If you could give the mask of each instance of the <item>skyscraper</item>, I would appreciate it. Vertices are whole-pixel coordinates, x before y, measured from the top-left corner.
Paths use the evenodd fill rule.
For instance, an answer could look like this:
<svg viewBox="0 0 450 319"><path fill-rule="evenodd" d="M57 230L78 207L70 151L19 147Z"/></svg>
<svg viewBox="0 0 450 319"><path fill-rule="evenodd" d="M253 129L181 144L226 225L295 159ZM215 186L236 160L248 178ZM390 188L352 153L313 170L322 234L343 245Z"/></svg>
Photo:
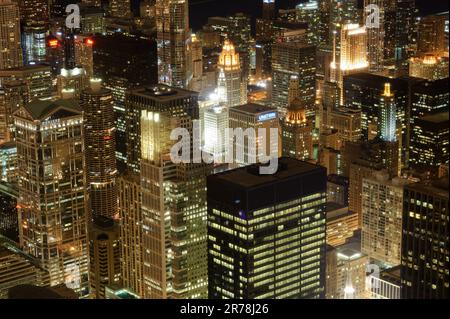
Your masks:
<svg viewBox="0 0 450 319"><path fill-rule="evenodd" d="M368 68L370 72L375 72L382 71L384 66L384 52L385 30L385 6L389 0L364 0L364 8L368 8L370 6L378 6L377 19L376 24L366 25L367 29L367 47L369 68ZM366 12L365 17L368 17L369 12Z"/></svg>
<svg viewBox="0 0 450 319"><path fill-rule="evenodd" d="M219 58L218 65L219 72L217 81L218 85L217 89L220 101L224 103L227 107L231 107L241 105L247 103L247 80L242 75L239 54L235 50L235 46L228 40L226 39Z"/></svg>
<svg viewBox="0 0 450 319"><path fill-rule="evenodd" d="M82 112L76 100L37 100L19 108L14 115L15 136L17 144L19 191L18 203L20 243L25 252L39 259L41 266L49 272L51 286L65 284L82 295L88 294L88 260L86 208L85 204L86 196L83 124ZM36 157L28 155L36 153Z"/></svg>
<svg viewBox="0 0 450 319"><path fill-rule="evenodd" d="M449 160L448 145L449 147L449 125L448 121L449 117L449 111L445 112L429 115L415 119L412 130L410 152L410 167L420 170L432 171L430 172L436 176L438 168L442 164L447 164Z"/></svg>
<svg viewBox="0 0 450 319"><path fill-rule="evenodd" d="M118 216L118 202L117 173L115 151L115 130L112 91L102 88L101 80L91 79L89 88L82 92L80 105L84 112L85 149L86 161L86 177L88 192L88 218L90 261L90 276L91 294L97 298L105 298L105 287L120 281L120 260L119 231L117 222Z"/></svg>
<svg viewBox="0 0 450 319"><path fill-rule="evenodd" d="M130 0L109 0L109 5L108 12L111 17L118 18L130 18L132 17L131 10L131 5Z"/></svg>
<svg viewBox="0 0 450 319"><path fill-rule="evenodd" d="M372 259L382 263L386 266L395 266L400 264L401 254L402 219L403 201L403 190L408 181L400 178L389 179L389 175L385 172L378 172L371 178L363 178L362 201L362 234L361 242L362 252L368 255Z"/></svg>
<svg viewBox="0 0 450 319"><path fill-rule="evenodd" d="M19 0L22 30L22 43L24 51L24 59L26 64L41 63L45 61L46 57L46 38L49 27L49 1L45 0Z"/></svg>
<svg viewBox="0 0 450 319"><path fill-rule="evenodd" d="M299 160L308 160L313 158L313 124L311 118L307 118L306 113L306 109L298 98L295 98L288 106L287 114L285 118L281 120L282 148L282 152L283 156L293 157Z"/></svg>
<svg viewBox="0 0 450 319"><path fill-rule="evenodd" d="M256 299L261 298L323 298L325 293L325 235L326 172L324 168L290 158L279 158L279 170L274 175L259 175L259 165L240 168L208 177L208 254L209 298L215 299L228 298Z"/></svg>
<svg viewBox="0 0 450 319"><path fill-rule="evenodd" d="M323 41L320 22L320 15L319 4L317 0L309 0L308 2L297 4L296 9L297 21L306 22L308 26L307 29L307 37L308 43L313 45L317 45Z"/></svg>
<svg viewBox="0 0 450 319"><path fill-rule="evenodd" d="M344 76L366 70L369 65L367 59L367 34L366 27L358 24L345 24L340 29L340 48L338 49L336 45L336 34L334 34L334 39L333 60L331 64L331 80L336 83L340 90L340 104L342 105L344 101L344 93L343 82Z"/></svg>
<svg viewBox="0 0 450 319"><path fill-rule="evenodd" d="M155 5L156 15L158 70L158 82L180 88L188 88L192 78L192 63L190 55L191 37L191 31L189 27L189 9L187 0L157 0Z"/></svg>
<svg viewBox="0 0 450 319"><path fill-rule="evenodd" d="M0 34L2 35L0 38L0 70L21 67L23 64L20 31L20 23L19 8L17 3L10 0L0 0Z"/></svg>
<svg viewBox="0 0 450 319"><path fill-rule="evenodd" d="M142 197L140 204L142 217L142 230L143 286L143 298L205 298L207 294L207 269L205 256L206 248L206 176L211 168L204 164L176 164L171 161L170 151L175 142L170 140L170 132L176 128L184 128L193 136L193 121L198 119L197 93L163 85L143 87L130 91L127 97L127 127L131 129L127 133L128 162L129 170L137 173L140 178L139 192Z"/></svg>
<svg viewBox="0 0 450 319"><path fill-rule="evenodd" d="M276 8L275 0L263 0L262 17L265 20L272 20L275 18L276 14L275 6Z"/></svg>
<svg viewBox="0 0 450 319"><path fill-rule="evenodd" d="M402 237L401 298L426 299L449 299L449 234L448 230L449 218L449 192L448 176L431 182L422 182L406 186L404 193L403 206L403 230Z"/></svg>
<svg viewBox="0 0 450 319"><path fill-rule="evenodd" d="M229 108L229 128L232 129L234 134L227 143L233 146L232 150L233 154L227 153L227 157L230 156L233 160L232 167L244 166L261 162L265 156L271 156L275 151L279 156L281 151L279 120L279 113L274 108L262 105L249 103L235 107ZM239 138L237 131L243 130L243 138ZM276 136L271 135L276 130Z"/></svg>
<svg viewBox="0 0 450 319"><path fill-rule="evenodd" d="M380 135L381 139L387 142L393 142L397 141L397 112L395 103L395 99L391 91L390 83L386 83L385 88L380 100L380 109L381 113L380 120L381 120L380 127Z"/></svg>
<svg viewBox="0 0 450 319"><path fill-rule="evenodd" d="M296 76L299 81L299 97L301 101L306 108L308 113L314 109L316 94L315 87L316 89L315 72L316 72L315 47L297 42L281 42L274 45L272 51L272 103L274 107L277 107L281 114L285 114L287 110L289 89L290 80L292 76Z"/></svg>
<svg viewBox="0 0 450 319"><path fill-rule="evenodd" d="M445 43L445 22L448 16L442 15L436 14L438 15L432 15L426 16L420 19L418 26L417 49L419 53L440 53L447 50Z"/></svg>

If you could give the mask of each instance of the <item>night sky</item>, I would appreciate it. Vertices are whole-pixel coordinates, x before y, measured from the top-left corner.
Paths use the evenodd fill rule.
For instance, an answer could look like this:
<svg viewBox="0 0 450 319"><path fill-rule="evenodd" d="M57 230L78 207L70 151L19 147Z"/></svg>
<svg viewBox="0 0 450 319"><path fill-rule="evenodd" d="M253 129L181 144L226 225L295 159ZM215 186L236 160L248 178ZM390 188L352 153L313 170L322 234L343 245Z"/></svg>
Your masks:
<svg viewBox="0 0 450 319"><path fill-rule="evenodd" d="M200 29L206 22L209 16L224 16L239 12L243 12L248 14L255 18L261 15L262 0L190 0L190 13L191 19L190 23L193 29L196 30ZM449 4L447 0L416 0L417 6L421 15L449 10ZM291 7L295 4L302 2L301 0L277 0L277 5L282 8ZM362 8L363 0L359 0Z"/></svg>

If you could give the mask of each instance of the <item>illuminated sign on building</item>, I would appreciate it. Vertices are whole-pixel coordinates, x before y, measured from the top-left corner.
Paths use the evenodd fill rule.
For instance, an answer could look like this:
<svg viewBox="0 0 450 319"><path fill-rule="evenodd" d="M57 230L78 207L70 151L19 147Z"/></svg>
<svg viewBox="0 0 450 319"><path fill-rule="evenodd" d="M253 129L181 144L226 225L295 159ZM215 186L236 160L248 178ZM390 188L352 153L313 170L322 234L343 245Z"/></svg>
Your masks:
<svg viewBox="0 0 450 319"><path fill-rule="evenodd" d="M262 122L274 119L277 117L277 112L272 112L268 113L262 114L258 116L258 121L261 122Z"/></svg>

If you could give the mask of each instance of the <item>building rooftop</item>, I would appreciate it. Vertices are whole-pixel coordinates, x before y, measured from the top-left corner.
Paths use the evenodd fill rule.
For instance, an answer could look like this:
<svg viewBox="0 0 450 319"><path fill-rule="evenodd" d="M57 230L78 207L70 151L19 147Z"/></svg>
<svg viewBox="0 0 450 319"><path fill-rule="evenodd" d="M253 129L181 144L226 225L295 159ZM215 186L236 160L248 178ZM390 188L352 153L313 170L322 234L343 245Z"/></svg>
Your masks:
<svg viewBox="0 0 450 319"><path fill-rule="evenodd" d="M425 121L433 123L438 124L449 121L449 112L442 112L440 113L435 114L431 115L428 115L421 118L422 121Z"/></svg>
<svg viewBox="0 0 450 319"><path fill-rule="evenodd" d="M439 196L445 198L449 198L449 180L447 176L444 176L444 177L430 181L428 180L408 185L407 188L409 189L413 189L431 194Z"/></svg>
<svg viewBox="0 0 450 319"><path fill-rule="evenodd" d="M79 105L78 100L72 99L60 99L56 100L52 99L47 99L43 100L35 100L31 102L24 106L28 113L32 116L34 120L43 120L51 114L58 111L62 111L61 115L65 117L77 115L81 115L82 110Z"/></svg>
<svg viewBox="0 0 450 319"><path fill-rule="evenodd" d="M248 103L243 105L232 107L230 108L230 112L238 112L252 114L259 114L273 111L277 113L277 110L271 107L259 104L252 103Z"/></svg>
<svg viewBox="0 0 450 319"><path fill-rule="evenodd" d="M275 174L269 175L259 175L259 168L261 165L256 164L224 172L214 175L217 178L245 188L249 188L275 183L280 180L286 179L313 171L320 171L324 169L323 167L306 162L287 157L279 158L278 166L278 170Z"/></svg>
<svg viewBox="0 0 450 319"><path fill-rule="evenodd" d="M131 93L133 95L137 95L141 96L162 102L170 101L176 99L189 98L193 96L193 95L198 96L197 92L186 90L179 88L172 87L162 84L153 85L142 87L137 88L132 90Z"/></svg>

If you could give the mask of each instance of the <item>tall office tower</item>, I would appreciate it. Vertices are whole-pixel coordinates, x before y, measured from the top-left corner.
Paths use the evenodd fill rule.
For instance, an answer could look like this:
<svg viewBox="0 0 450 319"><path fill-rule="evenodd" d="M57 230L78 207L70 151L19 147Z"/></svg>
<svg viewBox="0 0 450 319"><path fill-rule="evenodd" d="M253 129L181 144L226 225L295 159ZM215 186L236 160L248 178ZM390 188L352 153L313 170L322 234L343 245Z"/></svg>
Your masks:
<svg viewBox="0 0 450 319"><path fill-rule="evenodd" d="M174 164L170 159L170 149L176 143L170 140L170 131L178 127L187 129L192 138L193 121L199 118L197 93L163 85L134 89L128 93L126 106L127 120L127 146L129 171L140 174L140 190L142 198L142 218L143 284L143 298L205 298L207 294L207 268L204 256L206 249L206 178L209 168L203 164Z"/></svg>
<svg viewBox="0 0 450 319"><path fill-rule="evenodd" d="M361 132L364 140L371 140L381 135L382 113L381 105L387 100L383 97L386 85L386 83L390 84L390 91L394 98L394 102L396 109L396 120L398 131L398 135L402 137L397 140L402 149L401 155L401 159L403 166L407 166L409 153L410 133L409 116L410 118L410 96L415 89L411 89L415 84L415 80L406 78L392 78L366 73L360 73L344 77L344 103L348 108L361 109Z"/></svg>
<svg viewBox="0 0 450 319"><path fill-rule="evenodd" d="M370 72L378 72L383 70L384 66L384 53L385 31L385 6L389 0L364 0L364 8L374 5L378 7L377 17L377 21L372 21L377 23L377 25L366 25L367 31L367 47L369 68L368 68ZM364 19L369 18L370 12L366 12L364 15Z"/></svg>
<svg viewBox="0 0 450 319"><path fill-rule="evenodd" d="M307 28L307 37L308 43L313 45L317 45L322 42L320 24L320 17L319 4L317 0L309 0L308 2L297 4L296 9L297 21L307 23L308 27Z"/></svg>
<svg viewBox="0 0 450 319"><path fill-rule="evenodd" d="M204 144L203 149L210 154L214 154L214 163L223 163L225 159L226 151L226 146L229 142L225 140L224 132L229 126L229 112L228 108L223 105L215 105L208 108L202 112L202 120L204 127L203 131L204 137L203 135Z"/></svg>
<svg viewBox="0 0 450 319"><path fill-rule="evenodd" d="M449 122L448 124L449 115L448 110L445 112L429 115L415 119L413 128L412 128L410 152L410 166L418 170L431 171L435 176L440 165L449 163L449 155L448 151L449 139Z"/></svg>
<svg viewBox="0 0 450 319"><path fill-rule="evenodd" d="M126 165L126 143L125 94L126 90L132 87L157 83L157 56L156 41L153 39L145 39L115 33L114 35L97 35L91 39L94 41L95 50L93 50L94 74L105 80L105 87L112 91L114 102L114 108L116 119L116 136L117 140L116 151L119 172L124 172ZM121 50L116 50L117 43L121 43Z"/></svg>
<svg viewBox="0 0 450 319"><path fill-rule="evenodd" d="M308 115L314 112L315 107L316 89L316 84L315 75L316 71L315 46L306 45L298 42L281 42L275 44L272 49L272 105L278 109L281 114L286 114L288 105L289 87L289 83L292 76L297 76L299 83L299 97L302 103L306 108Z"/></svg>
<svg viewBox="0 0 450 319"><path fill-rule="evenodd" d="M197 92L201 92L203 88L203 47L202 42L194 33L191 40L192 44L191 51L192 49L192 64L193 76L191 84L191 89Z"/></svg>
<svg viewBox="0 0 450 319"><path fill-rule="evenodd" d="M3 85L10 81L15 82L19 81L24 83L26 87L26 92L24 95L24 101L28 102L37 99L43 99L52 97L53 89L51 70L51 66L39 65L28 66L6 70L0 70L0 84Z"/></svg>
<svg viewBox="0 0 450 319"><path fill-rule="evenodd" d="M329 115L327 114L329 118L329 125L332 129L337 131L337 137L338 137L336 150L340 151L344 147L346 142L358 142L361 138L361 111L353 109L345 108L340 108L331 111Z"/></svg>
<svg viewBox="0 0 450 319"><path fill-rule="evenodd" d="M249 103L244 105L233 107L229 109L229 128L234 130L235 135L230 137L229 143L233 146L233 154L232 158L234 163L231 167L244 166L260 162L262 156L270 156L273 150L277 150L280 155L281 148L280 133L277 134L277 139L272 138L271 130L276 129L280 132L280 128L278 112L274 109L270 107L262 105ZM236 136L236 130L243 129L245 137L241 139ZM238 150L243 150L243 158L240 158ZM246 130L254 131L254 136ZM266 129L262 132L259 132L259 129ZM261 153L265 150L265 154ZM232 155L227 153L227 156Z"/></svg>
<svg viewBox="0 0 450 319"><path fill-rule="evenodd" d="M272 20L276 18L276 7L275 0L263 0L262 13L262 18L266 20Z"/></svg>
<svg viewBox="0 0 450 319"><path fill-rule="evenodd" d="M140 123L141 111L144 110L159 112L170 110L171 114L178 117L189 117L192 119L199 119L198 94L199 93L182 89L170 87L163 85L153 85L130 90L126 94L125 110L126 120L126 138L127 160L127 171L139 173L140 171L141 145L141 141L140 137L141 131Z"/></svg>
<svg viewBox="0 0 450 319"><path fill-rule="evenodd" d="M106 34L106 24L107 18L105 17L104 10L100 7L80 6L81 24L81 34Z"/></svg>
<svg viewBox="0 0 450 319"><path fill-rule="evenodd" d="M330 40L329 44L332 44L334 36L336 35L336 39L337 45L339 48L341 30L344 25L349 24L355 24L360 22L360 15L358 9L358 0L328 0L328 3L323 5L329 8L329 13L329 40Z"/></svg>
<svg viewBox="0 0 450 319"><path fill-rule="evenodd" d="M385 266L393 266L401 264L402 213L403 207L403 190L408 180L400 178L389 179L389 175L385 172L377 172L373 178L363 178L362 205L362 233L361 242L362 252L366 254L373 260L380 262Z"/></svg>
<svg viewBox="0 0 450 319"><path fill-rule="evenodd" d="M326 173L325 168L290 158L280 158L278 171L272 175L259 175L259 165L249 166L209 176L207 185L208 201L208 254L209 298L216 299L226 298L247 299L268 298L272 299L295 298L323 298L325 293L325 233Z"/></svg>
<svg viewBox="0 0 450 319"><path fill-rule="evenodd" d="M369 262L368 256L362 253L358 242L349 242L349 243L336 247L330 247L327 251L327 259L330 263L327 267L327 281L326 279L327 292L326 299L365 299L366 295L365 289L366 279L366 269Z"/></svg>
<svg viewBox="0 0 450 319"><path fill-rule="evenodd" d="M239 54L235 50L235 46L228 40L226 39L219 58L218 65L219 70L217 84L218 82L218 89L219 100L224 103L227 107L231 107L245 104L247 101L247 80L242 75Z"/></svg>
<svg viewBox="0 0 450 319"><path fill-rule="evenodd" d="M412 89L411 116L410 120L413 125L416 118L443 112L448 111L449 107L449 84L447 78L434 81L422 81L415 84Z"/></svg>
<svg viewBox="0 0 450 319"><path fill-rule="evenodd" d="M448 50L445 43L445 28L446 18L448 21L448 16L442 15L432 15L426 16L420 19L418 26L417 47L417 51L420 53L441 53Z"/></svg>
<svg viewBox="0 0 450 319"><path fill-rule="evenodd" d="M252 35L251 22L251 17L248 16L242 13L236 13L235 15L224 17L209 17L207 26L219 33L222 39L226 39L227 38L235 45L236 49L240 56L241 67L243 78L248 79L250 68L250 48Z"/></svg>
<svg viewBox="0 0 450 319"><path fill-rule="evenodd" d="M121 253L122 286L133 291L140 296L144 296L143 268L142 215L141 205L140 178L138 174L129 173L121 175L118 179L119 199L120 231Z"/></svg>
<svg viewBox="0 0 450 319"><path fill-rule="evenodd" d="M57 77L57 89L59 97L63 98L65 92L71 92L71 95L75 98L80 98L82 91L89 85L86 70L81 67L77 66L76 62L77 63L75 55L76 48L75 43L75 35L70 31L65 35L64 42L64 68L61 69L61 73Z"/></svg>
<svg viewBox="0 0 450 319"><path fill-rule="evenodd" d="M390 177L394 177L398 175L399 169L398 152L394 152L395 149L390 148L390 143L378 139L367 142L364 141L355 143L353 142L347 142L342 152L342 174L349 177L349 210L358 213L360 224L362 223L362 182L363 178L372 177L375 172L383 169L389 172Z"/></svg>
<svg viewBox="0 0 450 319"><path fill-rule="evenodd" d="M180 88L188 88L192 78L192 69L190 53L191 41L191 31L189 27L189 9L187 0L157 0L155 5L156 15L157 39L158 73L158 82Z"/></svg>
<svg viewBox="0 0 450 319"><path fill-rule="evenodd" d="M336 83L340 90L340 104L343 105L344 101L344 93L343 80L345 76L367 70L369 64L367 60L367 31L365 26L361 26L358 24L346 24L341 27L340 32L340 43L339 54L337 54L336 39L336 34L334 34L333 55L333 60L331 64L331 80Z"/></svg>
<svg viewBox="0 0 450 319"><path fill-rule="evenodd" d="M449 76L449 61L448 57L437 55L432 54L428 54L422 57L414 57L410 59L409 64L409 76L414 77L425 79L431 81L448 78Z"/></svg>
<svg viewBox="0 0 450 319"><path fill-rule="evenodd" d="M401 299L449 299L449 276L447 271L449 267L449 224L449 190L448 177L444 177L431 183L423 182L406 186L404 193L403 228L402 244L401 293Z"/></svg>
<svg viewBox="0 0 450 319"><path fill-rule="evenodd" d="M117 174L115 152L115 130L112 91L102 88L101 80L91 79L90 88L85 90L81 93L80 104L84 112L84 128L86 167L86 177L88 193L88 217L90 264L90 282L91 294L97 298L105 298L105 287L117 283L120 279L120 253L118 224L114 221L118 218L118 203Z"/></svg>
<svg viewBox="0 0 450 319"><path fill-rule="evenodd" d="M49 0L18 0L19 4L20 11L21 21L24 26L27 26L39 24L48 24L49 20Z"/></svg>
<svg viewBox="0 0 450 319"><path fill-rule="evenodd" d="M325 44L325 45L330 44L330 24L331 4L331 0L318 0L319 13L320 19L319 23L320 37L320 43Z"/></svg>
<svg viewBox="0 0 450 319"><path fill-rule="evenodd" d="M85 70L87 79L91 79L94 75L93 56L93 51L94 41L91 37L78 35L75 38L75 49L74 53L75 57L75 64Z"/></svg>
<svg viewBox="0 0 450 319"><path fill-rule="evenodd" d="M15 137L17 145L19 188L18 208L19 220L20 244L26 253L39 259L41 266L49 272L51 286L65 284L82 295L88 294L88 261L85 202L86 198L83 128L83 119L82 112L76 100L37 100L19 108L14 115ZM38 161L28 155L32 153L38 155Z"/></svg>
<svg viewBox="0 0 450 319"><path fill-rule="evenodd" d="M0 41L0 70L15 68L23 66L22 54L20 30L20 23L19 8L17 2L9 0L0 0L0 34L2 34Z"/></svg>
<svg viewBox="0 0 450 319"><path fill-rule="evenodd" d="M395 45L394 58L397 66L400 70L400 75L402 69L407 70L408 60L414 53L416 43L416 15L415 0L396 0L395 12L396 16L395 23Z"/></svg>
<svg viewBox="0 0 450 319"><path fill-rule="evenodd" d="M381 116L380 128L380 134L381 139L387 142L393 142L397 141L397 120L396 116L397 114L394 95L391 92L391 87L390 83L386 83L383 93L380 100L380 110Z"/></svg>
<svg viewBox="0 0 450 319"><path fill-rule="evenodd" d="M108 82L114 77L125 79L133 86L156 84L158 81L157 72L157 53L156 42L154 38L144 38L116 33L112 35L96 35L91 39L94 41L95 49L93 53L94 69L94 74ZM117 43L120 43L121 50L117 50Z"/></svg>
<svg viewBox="0 0 450 319"><path fill-rule="evenodd" d="M24 58L25 64L29 65L30 64L43 63L46 59L46 37L49 30L49 1L45 0L19 0L22 29L22 41Z"/></svg>
<svg viewBox="0 0 450 319"><path fill-rule="evenodd" d="M46 38L48 30L47 29L48 27L44 25L32 25L30 26L25 26L23 29L22 37L23 53L25 65L32 65L44 63L46 62L47 52L46 53L47 45Z"/></svg>
<svg viewBox="0 0 450 319"><path fill-rule="evenodd" d="M306 109L302 103L297 97L288 106L287 114L285 118L281 119L282 149L282 155L295 158L299 160L308 160L313 158L313 122L311 118L307 118L306 113Z"/></svg>
<svg viewBox="0 0 450 319"><path fill-rule="evenodd" d="M335 247L346 243L347 239L354 237L354 232L358 230L358 217L357 213L349 211L347 206L334 202L327 201L326 207L327 235L326 240L327 244Z"/></svg>
<svg viewBox="0 0 450 319"><path fill-rule="evenodd" d="M130 18L132 17L130 0L109 0L108 15L114 18Z"/></svg>

